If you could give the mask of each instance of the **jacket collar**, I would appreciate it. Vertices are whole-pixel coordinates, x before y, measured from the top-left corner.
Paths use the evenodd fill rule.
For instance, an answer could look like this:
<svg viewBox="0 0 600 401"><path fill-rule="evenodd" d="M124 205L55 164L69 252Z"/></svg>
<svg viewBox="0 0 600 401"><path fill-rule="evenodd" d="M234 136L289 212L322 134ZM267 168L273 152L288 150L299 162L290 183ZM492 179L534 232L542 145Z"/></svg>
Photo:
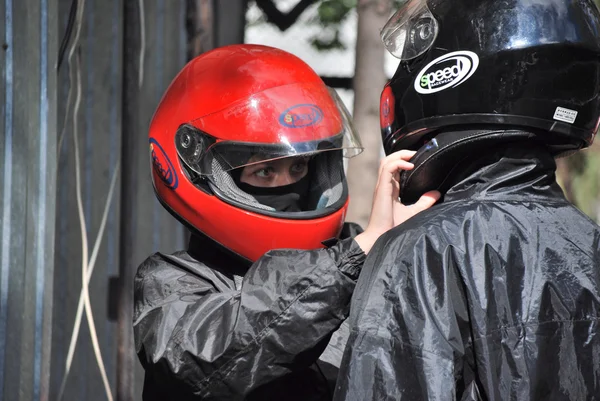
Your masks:
<svg viewBox="0 0 600 401"><path fill-rule="evenodd" d="M213 269L218 271L231 278L233 275L244 276L252 264L251 261L231 251L215 241L201 233L194 231L191 235L187 252L193 258Z"/></svg>
<svg viewBox="0 0 600 401"><path fill-rule="evenodd" d="M556 164L554 158L546 148L541 145L533 143L521 143L508 145L486 152L475 159L470 158L455 170L460 172L449 178L454 183L444 196L444 202L448 202L471 199L506 200L539 200L566 201L562 190L555 180Z"/></svg>

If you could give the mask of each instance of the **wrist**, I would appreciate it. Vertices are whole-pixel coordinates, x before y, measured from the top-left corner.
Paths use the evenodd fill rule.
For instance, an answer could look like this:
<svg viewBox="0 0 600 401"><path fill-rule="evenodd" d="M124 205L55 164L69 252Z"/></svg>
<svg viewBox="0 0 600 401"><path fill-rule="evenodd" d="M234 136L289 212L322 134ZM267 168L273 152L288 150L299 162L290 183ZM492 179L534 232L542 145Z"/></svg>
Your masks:
<svg viewBox="0 0 600 401"><path fill-rule="evenodd" d="M359 246L365 254L368 254L378 237L373 235L370 232L366 231L362 233L357 235L354 239L355 241Z"/></svg>

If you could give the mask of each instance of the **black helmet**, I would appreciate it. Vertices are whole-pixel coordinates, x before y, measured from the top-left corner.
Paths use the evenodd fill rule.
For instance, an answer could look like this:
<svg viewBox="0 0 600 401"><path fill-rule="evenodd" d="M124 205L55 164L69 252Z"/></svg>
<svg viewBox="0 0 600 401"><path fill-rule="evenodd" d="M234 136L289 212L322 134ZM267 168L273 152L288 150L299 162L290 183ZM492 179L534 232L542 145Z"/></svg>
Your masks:
<svg viewBox="0 0 600 401"><path fill-rule="evenodd" d="M386 155L401 148L417 150L437 132L464 129L502 129L532 132L556 154L591 146L598 126L600 113L600 15L593 0L410 0L391 18L382 31L382 38L387 49L401 61L396 73L384 89L381 98L381 122L383 142Z"/></svg>

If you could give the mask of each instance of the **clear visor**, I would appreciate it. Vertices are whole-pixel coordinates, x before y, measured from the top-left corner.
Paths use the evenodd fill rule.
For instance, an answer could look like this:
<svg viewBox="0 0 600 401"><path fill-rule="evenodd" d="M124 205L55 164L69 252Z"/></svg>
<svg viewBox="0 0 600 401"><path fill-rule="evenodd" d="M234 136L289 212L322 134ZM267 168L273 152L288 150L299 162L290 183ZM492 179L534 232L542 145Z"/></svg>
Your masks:
<svg viewBox="0 0 600 401"><path fill-rule="evenodd" d="M215 171L228 171L250 165L289 157L312 156L322 152L341 149L344 157L352 157L361 153L363 149L360 139L353 125L347 109L335 91L329 88L333 108L326 110L308 104L295 106L293 110L281 113L279 122L269 125L270 129L275 126L282 128L274 133L276 140L268 142L253 142L251 137L248 141L218 140L197 128L196 123L181 126L175 137L177 151L180 157L189 168L200 175L211 175ZM218 162L218 168L214 167Z"/></svg>
<svg viewBox="0 0 600 401"><path fill-rule="evenodd" d="M407 61L423 54L432 46L439 32L439 28L438 23L428 7L426 0L410 0L392 16L383 28L381 32L381 37L385 47L393 56L403 61Z"/></svg>

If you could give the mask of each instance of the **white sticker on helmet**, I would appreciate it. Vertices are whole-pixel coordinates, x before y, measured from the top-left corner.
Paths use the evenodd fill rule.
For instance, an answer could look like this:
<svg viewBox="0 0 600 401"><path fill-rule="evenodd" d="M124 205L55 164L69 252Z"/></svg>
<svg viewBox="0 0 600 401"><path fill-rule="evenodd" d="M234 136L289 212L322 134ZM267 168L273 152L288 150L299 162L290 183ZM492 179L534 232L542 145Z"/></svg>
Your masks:
<svg viewBox="0 0 600 401"><path fill-rule="evenodd" d="M561 107L557 107L554 114L554 119L560 121L572 124L574 123L578 114L578 112L577 111L566 108Z"/></svg>
<svg viewBox="0 0 600 401"><path fill-rule="evenodd" d="M414 83L414 88L418 93L425 94L432 94L450 88L456 87L464 82L474 74L479 65L479 57L474 53L470 51L456 51L437 58L425 66L419 73Z"/></svg>

